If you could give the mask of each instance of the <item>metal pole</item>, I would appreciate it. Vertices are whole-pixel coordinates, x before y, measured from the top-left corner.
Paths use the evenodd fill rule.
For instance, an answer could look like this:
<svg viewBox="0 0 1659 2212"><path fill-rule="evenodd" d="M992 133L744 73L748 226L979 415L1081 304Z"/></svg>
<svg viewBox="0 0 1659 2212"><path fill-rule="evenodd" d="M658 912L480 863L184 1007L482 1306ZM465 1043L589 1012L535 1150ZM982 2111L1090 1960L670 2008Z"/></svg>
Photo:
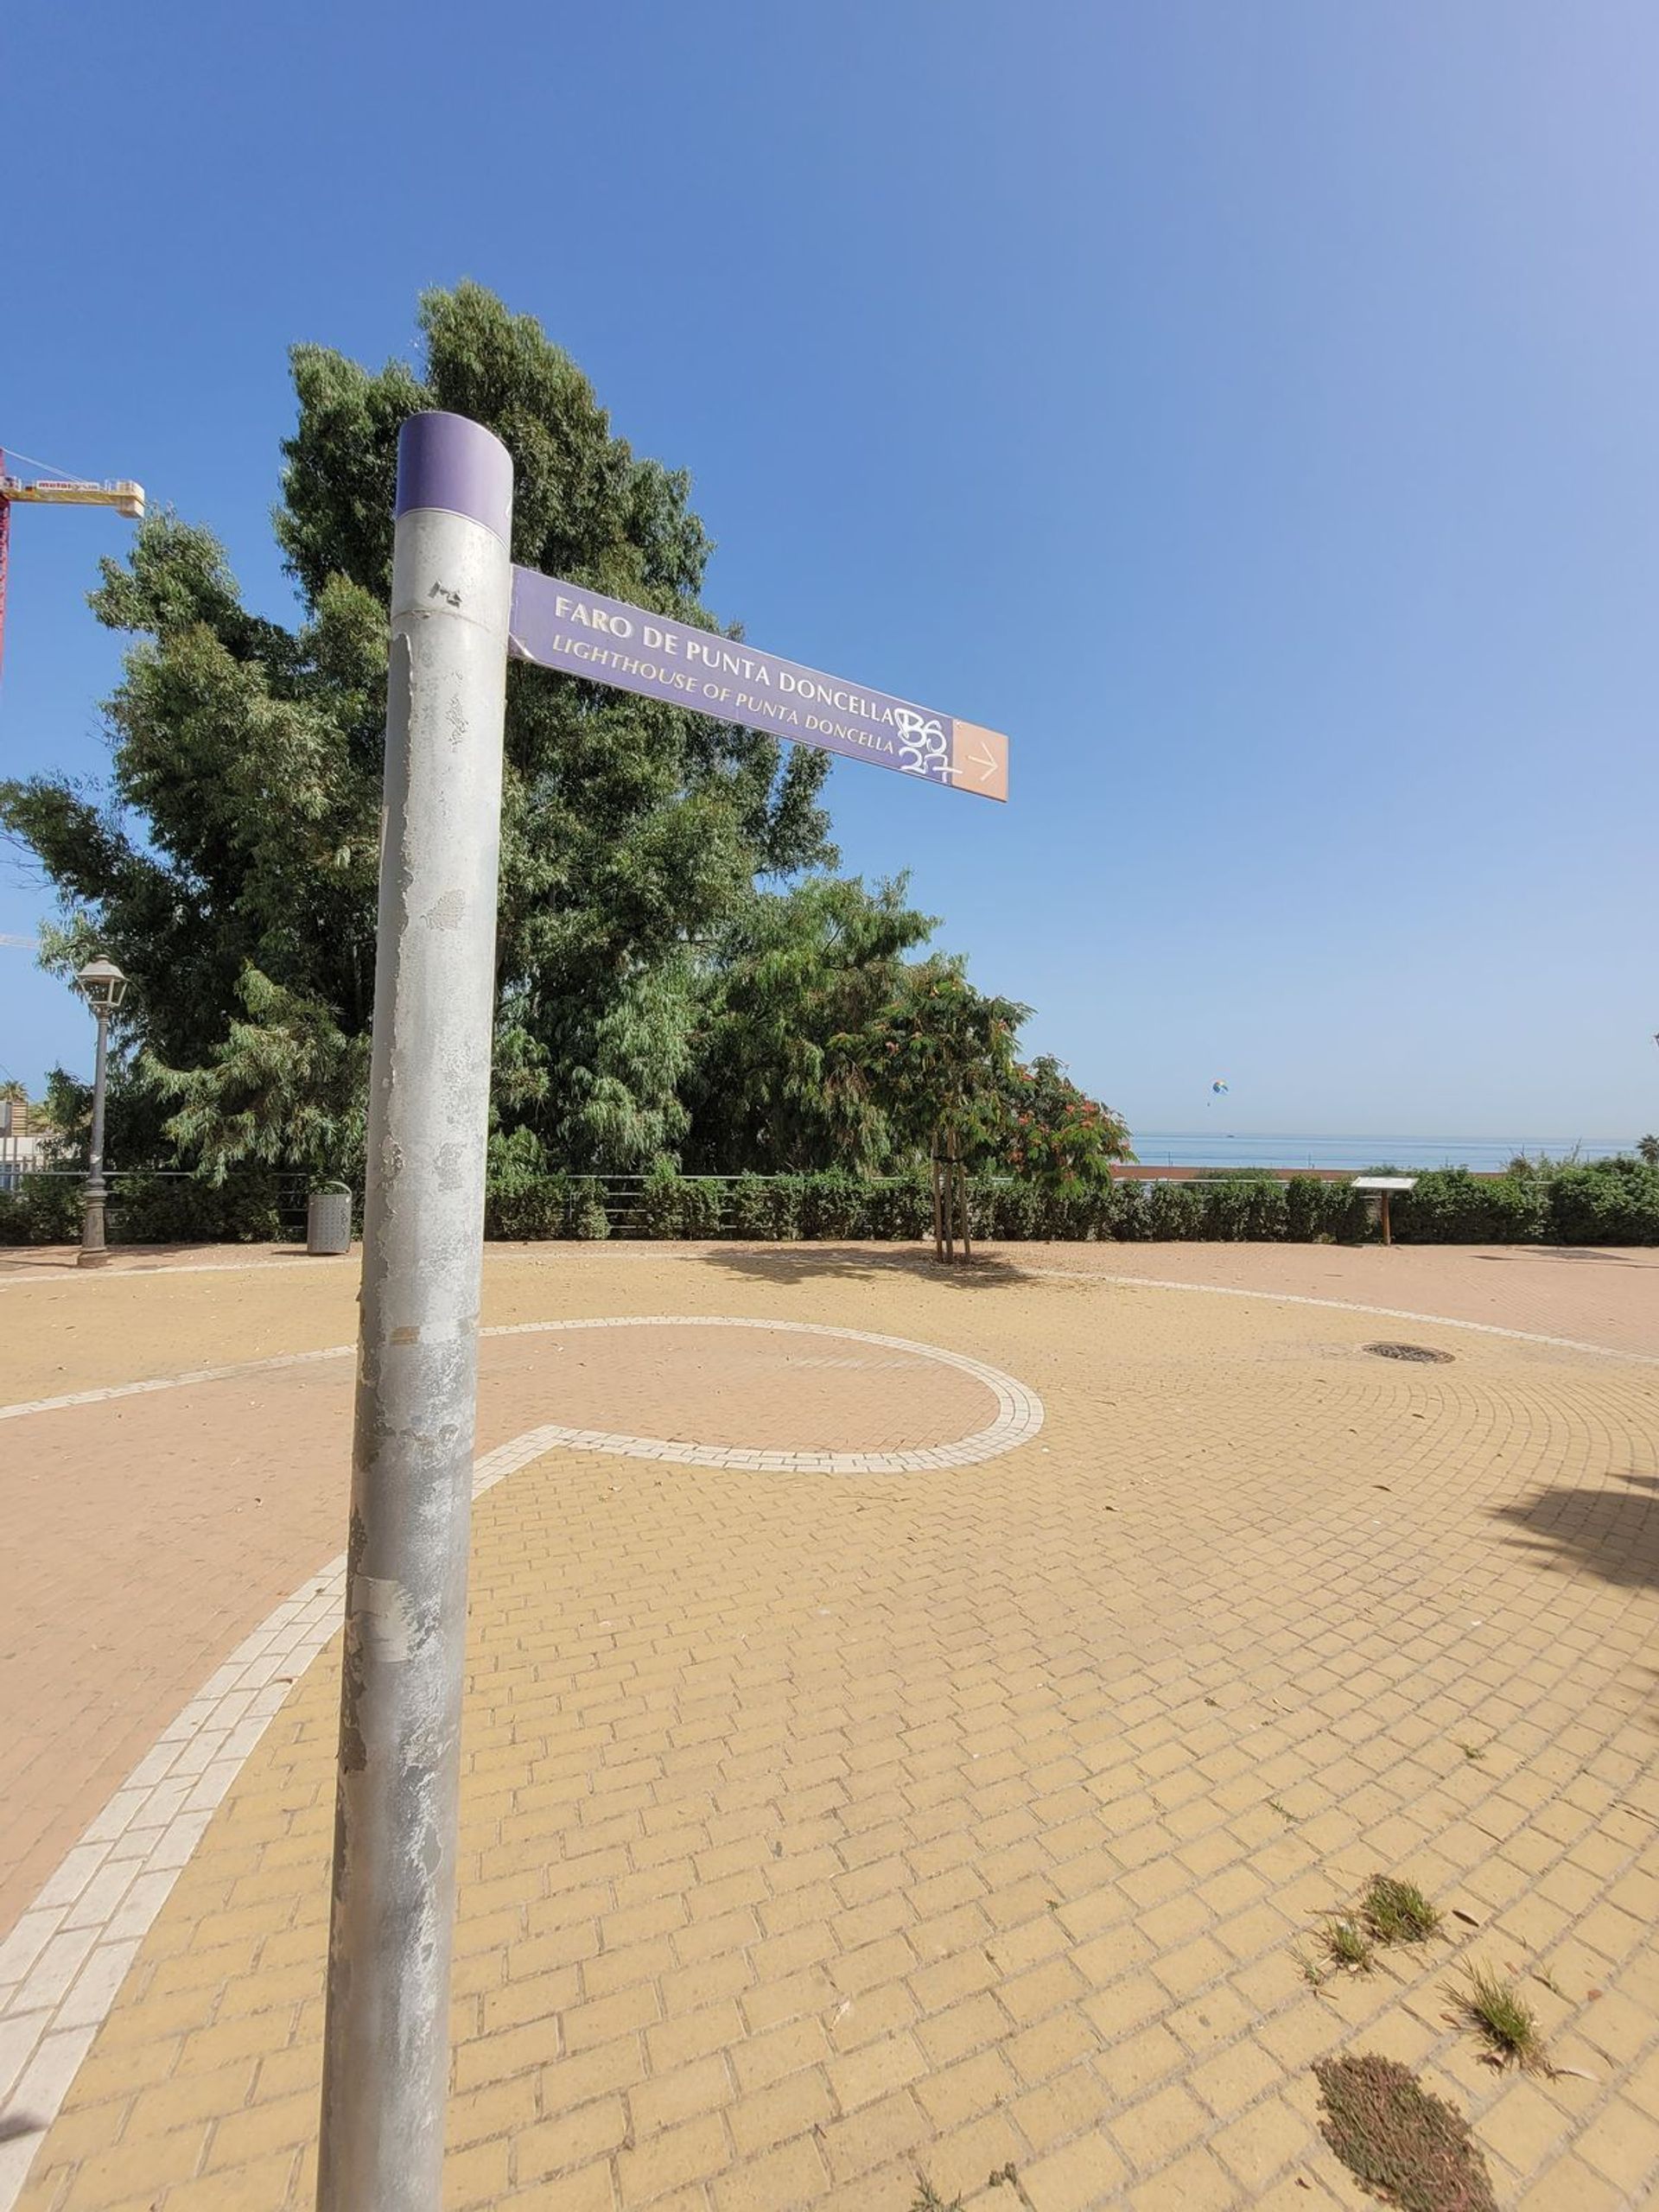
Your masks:
<svg viewBox="0 0 1659 2212"><path fill-rule="evenodd" d="M78 1267L87 1268L105 1265L108 1258L105 1239L106 1186L104 1176L104 1162L108 1008L96 1006L97 1039L92 1127L89 1150L89 1171L84 1191L81 1243L77 1262Z"/></svg>
<svg viewBox="0 0 1659 2212"><path fill-rule="evenodd" d="M510 565L512 464L499 441L466 418L433 412L407 421L400 436L361 1309L317 2202L320 2212L439 2212L448 2051L448 2025L491 1042Z"/></svg>

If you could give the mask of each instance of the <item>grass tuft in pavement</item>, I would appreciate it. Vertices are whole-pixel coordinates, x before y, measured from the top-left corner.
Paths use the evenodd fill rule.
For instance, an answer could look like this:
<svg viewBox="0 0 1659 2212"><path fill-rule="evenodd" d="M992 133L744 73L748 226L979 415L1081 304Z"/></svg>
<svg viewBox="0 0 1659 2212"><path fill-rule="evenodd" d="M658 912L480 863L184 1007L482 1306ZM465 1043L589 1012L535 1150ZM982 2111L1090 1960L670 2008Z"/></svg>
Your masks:
<svg viewBox="0 0 1659 2212"><path fill-rule="evenodd" d="M1465 1985L1452 1992L1460 2018L1484 2038L1491 2056L1500 2067L1512 2064L1529 2069L1541 2068L1545 2063L1545 2042L1535 2015L1523 2001L1513 1982L1472 1961L1466 1967Z"/></svg>
<svg viewBox="0 0 1659 2212"><path fill-rule="evenodd" d="M1361 1905L1361 1915L1373 1938L1382 1943L1423 1942L1440 1932L1442 1919L1439 1911L1415 1885L1390 1876L1376 1875L1368 1883Z"/></svg>
<svg viewBox="0 0 1659 2212"><path fill-rule="evenodd" d="M1317 1961L1299 1946L1292 1951L1291 1955L1305 1982L1316 1990L1323 1986L1325 1976Z"/></svg>
<svg viewBox="0 0 1659 2212"><path fill-rule="evenodd" d="M917 2194L909 2212L963 2212L963 2200L960 2196L946 2202L926 2175L918 2173Z"/></svg>
<svg viewBox="0 0 1659 2212"><path fill-rule="evenodd" d="M1321 2131L1332 2151L1370 2193L1404 2212L1497 2212L1486 2164L1461 2113L1425 2089L1408 2067L1376 2053L1321 2061L1313 2067L1321 2093Z"/></svg>
<svg viewBox="0 0 1659 2212"><path fill-rule="evenodd" d="M1357 1919L1340 1916L1329 1921L1319 1936L1324 1950L1332 1964L1352 1972L1370 1972L1376 1960L1373 1941Z"/></svg>

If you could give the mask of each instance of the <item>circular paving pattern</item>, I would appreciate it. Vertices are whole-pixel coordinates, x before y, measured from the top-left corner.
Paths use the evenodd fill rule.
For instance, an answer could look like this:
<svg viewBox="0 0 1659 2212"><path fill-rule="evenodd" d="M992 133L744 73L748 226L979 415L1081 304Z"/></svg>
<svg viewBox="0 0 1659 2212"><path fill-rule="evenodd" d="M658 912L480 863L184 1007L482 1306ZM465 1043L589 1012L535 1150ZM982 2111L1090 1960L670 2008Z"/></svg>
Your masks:
<svg viewBox="0 0 1659 2212"><path fill-rule="evenodd" d="M1659 2201L1659 2027L1652 2001L1659 1806L1650 1709L1659 1512L1652 1365L1532 1333L1220 1283L1146 1298L1070 1269L1003 1284L876 1270L805 1287L814 1322L682 1317L668 1262L588 1253L538 1260L480 1349L484 1403L474 1542L449 2202L575 2212L821 2204L907 2212L923 2177L944 2202L1010 2168L1039 2212L1334 2202L1348 2185L1318 2133L1309 2064L1351 2045L1400 2056L1470 2118L1504 2203L1561 2212ZM0 1962L20 2075L0 2144L0 2205L32 2161L22 2212L302 2207L311 2194L337 1697L338 1561L245 1638L69 1853ZM172 1571L200 1491L245 1579L251 1527L342 1435L351 1363L342 1351L280 1375L251 1363L89 1395L68 1342L34 1370L61 1409L3 1431L15 1496L55 1532L104 1506L105 1572L131 1611L146 1529L163 1532ZM1419 1883L1445 1914L1442 1940L1312 1993L1297 1956L1382 1869ZM1501 2077L1446 2014L1445 1986L1476 1961L1527 1978L1556 2071ZM909 1329L993 1349L1050 1397L1042 1457L1008 1451L1038 1410L1009 1377L909 1339ZM836 1260L716 1255L763 1314ZM1370 1355L1376 1318L1455 1344L1457 1372ZM198 1359L278 1343L265 1294L235 1331L178 1332ZM575 1329L528 1316L613 1300L670 1311ZM52 1452L31 1489L16 1473L25 1448Z"/></svg>
<svg viewBox="0 0 1659 2212"><path fill-rule="evenodd" d="M554 1449L626 1456L689 1467L793 1474L890 1474L970 1466L998 1457L1038 1433L1045 1415L1040 1399L1011 1376L960 1353L899 1337L823 1325L743 1317L647 1315L520 1323L480 1331L491 1341L524 1340L519 1393L576 1417L527 1429L477 1458L474 1488L479 1496ZM0 1949L0 2036L16 2040L26 2129L0 2148L0 2206L9 2204L144 1934L273 1713L337 1626L343 1599L343 1557L311 1578L236 1649L92 1824ZM296 1370L308 1375L351 1355L338 1346L85 1392L0 1410L14 1418ZM624 1407L633 1420L671 1432L662 1435L580 1427L582 1418L613 1419ZM492 1361L491 1388L512 1392L512 1357Z"/></svg>
<svg viewBox="0 0 1659 2212"><path fill-rule="evenodd" d="M340 1538L351 1426L352 1347L340 1344L0 1407L0 1505L12 1519L9 1635L0 1640L4 1697L28 1720L0 1738L0 1936L143 1753L231 1650ZM506 1452L515 1466L549 1452L548 1480L563 1478L556 1458L620 1454L658 1470L702 1467L758 1482L804 1474L836 1480L964 1473L1035 1433L1043 1411L1020 1383L968 1357L904 1338L745 1316L685 1318L669 1313L512 1322L481 1332L476 1459L480 1476ZM131 1577L132 1548L155 1544L156 1572ZM50 1515L31 1509L49 1491L58 1501Z"/></svg>
<svg viewBox="0 0 1659 2212"><path fill-rule="evenodd" d="M555 1388L562 1409L600 1416L623 1404L640 1421L642 1433L620 1433L570 1421L543 1425L515 1442L536 1453L558 1447L777 1472L892 1473L982 1463L1029 1440L1043 1425L1042 1402L1015 1378L964 1355L896 1337L815 1324L725 1317L647 1316L524 1325L489 1332L495 1336L569 1336L583 1346L560 1358ZM630 1333L588 1348L584 1340L594 1332ZM710 1348L709 1331L742 1334Z"/></svg>

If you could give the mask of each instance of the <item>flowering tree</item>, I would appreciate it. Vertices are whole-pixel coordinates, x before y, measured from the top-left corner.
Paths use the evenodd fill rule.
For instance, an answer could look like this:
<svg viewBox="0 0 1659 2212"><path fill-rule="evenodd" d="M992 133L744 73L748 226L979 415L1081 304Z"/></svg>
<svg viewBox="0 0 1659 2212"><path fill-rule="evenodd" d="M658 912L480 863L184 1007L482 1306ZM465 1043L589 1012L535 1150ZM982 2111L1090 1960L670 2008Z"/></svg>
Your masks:
<svg viewBox="0 0 1659 2212"><path fill-rule="evenodd" d="M1111 1181L1112 1163L1133 1159L1128 1127L1112 1110L1089 1096L1068 1078L1060 1062L1045 1054L1014 1068L1007 1097L1008 1126L1003 1159L1012 1172L1060 1196L1079 1195Z"/></svg>

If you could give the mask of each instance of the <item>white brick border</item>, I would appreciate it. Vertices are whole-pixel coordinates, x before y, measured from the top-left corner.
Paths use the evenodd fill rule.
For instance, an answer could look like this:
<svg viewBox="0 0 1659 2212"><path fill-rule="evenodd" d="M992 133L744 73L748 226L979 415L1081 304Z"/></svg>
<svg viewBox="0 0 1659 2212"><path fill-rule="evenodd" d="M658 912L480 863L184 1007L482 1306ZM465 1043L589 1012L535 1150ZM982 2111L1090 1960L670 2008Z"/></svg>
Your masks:
<svg viewBox="0 0 1659 2212"><path fill-rule="evenodd" d="M1100 1283L1114 1287L1188 1293L1204 1296L1240 1299L1365 1315L1449 1328L1639 1364L1659 1365L1659 1356L1498 1325L1361 1302L1291 1293L1287 1291L1097 1273L1090 1270L1034 1268L1027 1271L1039 1279Z"/></svg>
<svg viewBox="0 0 1659 2212"><path fill-rule="evenodd" d="M758 1452L549 1426L534 1433L544 1440L538 1451L563 1446L643 1457L673 1457L687 1464L728 1465L772 1471L901 1472L934 1466L975 1464L1012 1448L1042 1425L1041 1402L1011 1377L984 1363L932 1345L836 1326L753 1317L647 1315L502 1324L480 1330L481 1338L604 1328L646 1326L739 1327L832 1336L912 1353L958 1369L982 1382L998 1400L998 1417L984 1429L947 1447L880 1454ZM356 1348L346 1344L197 1370L0 1406L0 1421L349 1357Z"/></svg>
<svg viewBox="0 0 1659 2212"><path fill-rule="evenodd" d="M344 1607L345 1558L341 1554L276 1609L235 1649L168 1728L69 1851L0 1948L0 2110L23 2131L0 2139L0 2212L8 2212L142 1942L219 1805L295 1681L334 1635ZM998 1402L995 1420L948 1446L881 1453L749 1451L543 1425L502 1445L475 1463L475 1498L525 1465L560 1447L746 1471L791 1473L880 1474L973 1465L1017 1447L1040 1430L1045 1413L1038 1395L994 1367L934 1345L836 1325L744 1317L644 1315L503 1325L480 1332L493 1338L607 1328L668 1327L744 1328L830 1337L909 1353L958 1370L984 1384ZM352 1346L338 1346L0 1408L0 1420L351 1356Z"/></svg>
<svg viewBox="0 0 1659 2212"><path fill-rule="evenodd" d="M67 1409L323 1362L352 1357L354 1346L337 1345L316 1351L274 1356L259 1360L231 1363L60 1395L53 1397L0 1406L0 1421Z"/></svg>
<svg viewBox="0 0 1659 2212"><path fill-rule="evenodd" d="M1001 1371L957 1352L911 1340L830 1325L747 1317L657 1315L502 1325L480 1332L492 1337L531 1334L558 1330L640 1327L737 1328L831 1337L904 1352L956 1369L983 1384L997 1401L997 1415L988 1426L948 1446L880 1452L774 1451L683 1443L627 1434L577 1430L551 1423L528 1433L507 1449L525 1447L529 1457L556 1446L747 1471L847 1474L886 1474L975 1465L1001 1455L1034 1436L1043 1425L1044 1409L1036 1394Z"/></svg>
<svg viewBox="0 0 1659 2212"><path fill-rule="evenodd" d="M291 1256L276 1254L255 1261L175 1262L166 1261L127 1263L124 1261L89 1274L81 1274L73 1255L61 1262L47 1262L35 1272L26 1272L27 1264L0 1270L0 1291L38 1284L112 1282L130 1277L168 1274L183 1274L265 1272L296 1268L316 1268L351 1262L360 1262L360 1249L347 1254ZM111 1257L121 1251L121 1247L111 1248Z"/></svg>

